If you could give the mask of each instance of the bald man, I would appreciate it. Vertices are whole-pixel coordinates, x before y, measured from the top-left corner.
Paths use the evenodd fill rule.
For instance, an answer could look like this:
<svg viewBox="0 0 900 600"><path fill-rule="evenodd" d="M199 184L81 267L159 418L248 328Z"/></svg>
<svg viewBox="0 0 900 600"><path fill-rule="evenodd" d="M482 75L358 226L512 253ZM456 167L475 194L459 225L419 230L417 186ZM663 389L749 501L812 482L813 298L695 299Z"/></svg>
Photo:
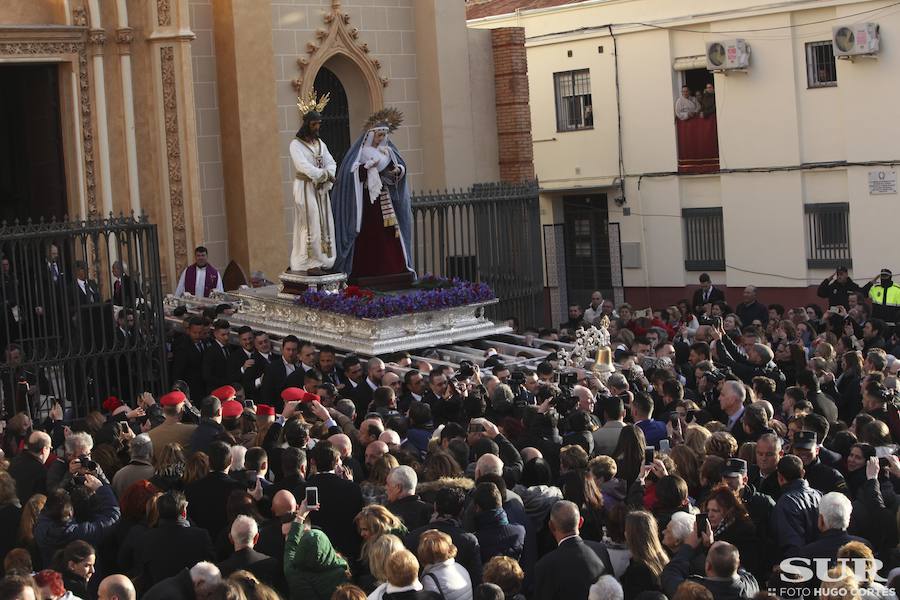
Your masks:
<svg viewBox="0 0 900 600"><path fill-rule="evenodd" d="M353 481L358 482L364 481L366 477L362 464L353 455L353 445L351 439L345 434L336 434L329 437L328 440L338 451L341 457L341 461L345 467L349 468L352 474Z"/></svg>
<svg viewBox="0 0 900 600"><path fill-rule="evenodd" d="M391 449L398 448L401 443L401 439L399 435L396 431L392 430L385 430L379 437L379 441L383 442Z"/></svg>
<svg viewBox="0 0 900 600"><path fill-rule="evenodd" d="M378 440L372 442L366 447L365 456L365 465L367 469L370 469L375 462L389 452L389 447L385 442Z"/></svg>
<svg viewBox="0 0 900 600"><path fill-rule="evenodd" d="M136 591L130 579L123 575L110 575L101 581L98 591L98 600L136 600Z"/></svg>
<svg viewBox="0 0 900 600"><path fill-rule="evenodd" d="M283 572L283 561L285 537L283 530L283 525L286 520L288 528L293 520L293 516L297 509L296 499L292 492L287 490L280 490L273 495L271 508L274 518L264 523L259 530L258 539L255 546L255 550L275 559L280 568L279 572Z"/></svg>

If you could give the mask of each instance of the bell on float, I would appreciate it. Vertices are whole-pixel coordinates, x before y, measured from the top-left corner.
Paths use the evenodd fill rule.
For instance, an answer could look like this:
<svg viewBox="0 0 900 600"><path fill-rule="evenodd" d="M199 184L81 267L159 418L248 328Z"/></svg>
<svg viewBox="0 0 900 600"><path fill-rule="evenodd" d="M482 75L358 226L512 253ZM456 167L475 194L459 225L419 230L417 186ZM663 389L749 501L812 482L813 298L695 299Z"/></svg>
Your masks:
<svg viewBox="0 0 900 600"><path fill-rule="evenodd" d="M612 359L612 351L610 347L606 346L597 350L597 359L594 366L594 370L601 373L610 373L615 371Z"/></svg>

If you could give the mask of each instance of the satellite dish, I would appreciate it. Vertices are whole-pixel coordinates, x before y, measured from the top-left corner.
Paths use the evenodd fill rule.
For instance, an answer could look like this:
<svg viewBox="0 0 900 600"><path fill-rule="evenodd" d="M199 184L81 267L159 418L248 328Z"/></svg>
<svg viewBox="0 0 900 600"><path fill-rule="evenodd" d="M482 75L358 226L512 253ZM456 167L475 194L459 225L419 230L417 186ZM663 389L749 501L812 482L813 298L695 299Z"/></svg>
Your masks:
<svg viewBox="0 0 900 600"><path fill-rule="evenodd" d="M722 67L726 61L726 50L722 43L715 42L710 45L707 53L708 61L715 67Z"/></svg>
<svg viewBox="0 0 900 600"><path fill-rule="evenodd" d="M834 42L838 49L843 52L850 52L854 49L855 43L855 36L851 27L840 27L834 35Z"/></svg>

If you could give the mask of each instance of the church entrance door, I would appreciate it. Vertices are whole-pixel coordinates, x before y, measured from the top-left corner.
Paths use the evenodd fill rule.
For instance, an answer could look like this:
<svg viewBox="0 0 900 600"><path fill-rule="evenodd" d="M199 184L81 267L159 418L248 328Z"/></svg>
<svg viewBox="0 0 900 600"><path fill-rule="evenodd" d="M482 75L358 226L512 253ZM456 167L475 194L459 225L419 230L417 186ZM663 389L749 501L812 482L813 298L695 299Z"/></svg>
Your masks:
<svg viewBox="0 0 900 600"><path fill-rule="evenodd" d="M0 221L54 219L60 220L68 212L60 110L59 67L55 64L0 64Z"/></svg>
<svg viewBox="0 0 900 600"><path fill-rule="evenodd" d="M349 106L346 92L339 78L328 68L322 66L317 73L313 87L320 96L330 92L330 100L324 110L320 134L339 167L351 144Z"/></svg>

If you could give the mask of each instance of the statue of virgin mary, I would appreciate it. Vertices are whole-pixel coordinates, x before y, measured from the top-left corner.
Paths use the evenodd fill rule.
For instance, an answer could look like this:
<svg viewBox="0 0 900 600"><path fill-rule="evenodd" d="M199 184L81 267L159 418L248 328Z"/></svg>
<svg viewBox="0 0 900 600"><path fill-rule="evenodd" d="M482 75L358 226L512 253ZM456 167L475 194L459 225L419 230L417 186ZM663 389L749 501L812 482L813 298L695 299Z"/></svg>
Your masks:
<svg viewBox="0 0 900 600"><path fill-rule="evenodd" d="M335 230L335 257L334 270L347 273L351 282L378 287L402 287L413 282L415 278L411 255L412 233L411 201L406 176L406 164L395 145L389 139L389 134L396 130L402 120L402 114L395 109L388 108L373 114L367 122L365 131L350 149L340 167L331 196Z"/></svg>

